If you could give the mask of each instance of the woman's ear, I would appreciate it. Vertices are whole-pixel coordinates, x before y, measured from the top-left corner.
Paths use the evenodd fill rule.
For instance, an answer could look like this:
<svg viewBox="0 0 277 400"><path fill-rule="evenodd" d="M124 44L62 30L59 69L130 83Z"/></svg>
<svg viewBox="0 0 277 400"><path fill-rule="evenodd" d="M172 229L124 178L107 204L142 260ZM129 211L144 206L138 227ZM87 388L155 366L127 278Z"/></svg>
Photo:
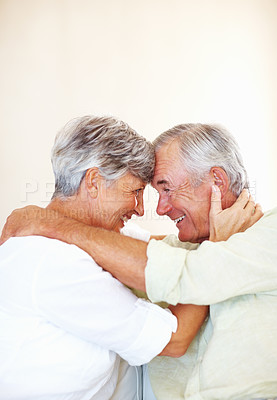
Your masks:
<svg viewBox="0 0 277 400"><path fill-rule="evenodd" d="M219 187L221 191L222 198L225 196L229 189L229 180L227 175L225 171L220 167L212 167L210 171L211 180L213 181L213 184Z"/></svg>
<svg viewBox="0 0 277 400"><path fill-rule="evenodd" d="M98 196L99 184L100 177L99 170L97 167L94 167L87 170L85 176L85 185L88 193L92 198L96 198Z"/></svg>

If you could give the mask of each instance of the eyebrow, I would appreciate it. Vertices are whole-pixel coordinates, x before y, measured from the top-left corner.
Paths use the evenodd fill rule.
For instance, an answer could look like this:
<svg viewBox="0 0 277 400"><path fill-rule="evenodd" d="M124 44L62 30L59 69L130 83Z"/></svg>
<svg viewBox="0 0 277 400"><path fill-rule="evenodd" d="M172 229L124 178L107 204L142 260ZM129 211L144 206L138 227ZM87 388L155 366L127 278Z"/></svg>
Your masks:
<svg viewBox="0 0 277 400"><path fill-rule="evenodd" d="M170 183L166 180L165 179L157 181L157 185L167 184Z"/></svg>

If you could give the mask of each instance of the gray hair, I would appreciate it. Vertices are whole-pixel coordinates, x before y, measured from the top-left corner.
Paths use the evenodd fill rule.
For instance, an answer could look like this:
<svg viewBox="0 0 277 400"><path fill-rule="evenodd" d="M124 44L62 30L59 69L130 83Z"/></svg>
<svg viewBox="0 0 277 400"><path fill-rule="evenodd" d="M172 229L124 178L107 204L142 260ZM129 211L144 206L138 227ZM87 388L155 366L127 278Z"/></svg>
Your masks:
<svg viewBox="0 0 277 400"><path fill-rule="evenodd" d="M178 125L170 129L158 136L153 143L156 151L171 140L176 139L180 142L180 154L181 160L184 164L184 168L191 176L191 182L196 186L202 182L204 177L208 174L212 167L217 166L222 168L226 173L229 179L230 189L237 197L244 187L248 187L248 182L247 173L243 163L238 145L233 136L226 130L220 126L203 124L197 124L186 124Z"/></svg>
<svg viewBox="0 0 277 400"><path fill-rule="evenodd" d="M85 116L73 120L66 124L64 128L57 134L52 151L52 164L55 177L55 191L52 198L59 197L68 197L74 195L78 190L81 182L87 170L92 167L99 167L100 174L107 180L111 182L122 177L128 172L139 178L145 182L149 182L153 179L155 158L153 145L144 138L136 133L128 124L113 117L103 117Z"/></svg>

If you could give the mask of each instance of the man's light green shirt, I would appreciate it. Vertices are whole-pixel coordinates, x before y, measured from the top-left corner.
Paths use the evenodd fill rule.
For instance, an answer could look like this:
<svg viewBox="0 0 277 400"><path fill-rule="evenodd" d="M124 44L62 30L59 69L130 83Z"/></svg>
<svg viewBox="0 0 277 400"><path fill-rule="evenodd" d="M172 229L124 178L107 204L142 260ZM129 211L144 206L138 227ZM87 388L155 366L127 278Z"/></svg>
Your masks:
<svg viewBox="0 0 277 400"><path fill-rule="evenodd" d="M172 234L163 241L150 241L148 248L148 261L146 269L146 283L147 293L152 302L165 301L172 304L182 303L210 304L210 316L184 356L178 359L171 359L167 357L159 357L151 362L149 368L151 381L158 400L178 399L195 400L222 400L226 399L241 400L276 397L277 393L277 208L268 213L257 223L245 232L234 235L227 241L214 243L207 241L198 246L180 242Z"/></svg>

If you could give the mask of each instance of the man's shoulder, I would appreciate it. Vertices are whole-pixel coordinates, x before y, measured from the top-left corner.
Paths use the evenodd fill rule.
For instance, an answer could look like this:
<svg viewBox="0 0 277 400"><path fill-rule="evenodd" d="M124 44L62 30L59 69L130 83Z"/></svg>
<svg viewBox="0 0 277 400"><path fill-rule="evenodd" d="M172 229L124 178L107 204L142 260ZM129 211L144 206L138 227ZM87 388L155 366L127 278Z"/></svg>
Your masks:
<svg viewBox="0 0 277 400"><path fill-rule="evenodd" d="M253 226L254 228L256 224L257 227L270 228L277 228L277 207L274 208L269 210L265 212L263 217L257 222Z"/></svg>
<svg viewBox="0 0 277 400"><path fill-rule="evenodd" d="M264 217L273 217L277 218L277 207L273 208L269 210L264 213Z"/></svg>

